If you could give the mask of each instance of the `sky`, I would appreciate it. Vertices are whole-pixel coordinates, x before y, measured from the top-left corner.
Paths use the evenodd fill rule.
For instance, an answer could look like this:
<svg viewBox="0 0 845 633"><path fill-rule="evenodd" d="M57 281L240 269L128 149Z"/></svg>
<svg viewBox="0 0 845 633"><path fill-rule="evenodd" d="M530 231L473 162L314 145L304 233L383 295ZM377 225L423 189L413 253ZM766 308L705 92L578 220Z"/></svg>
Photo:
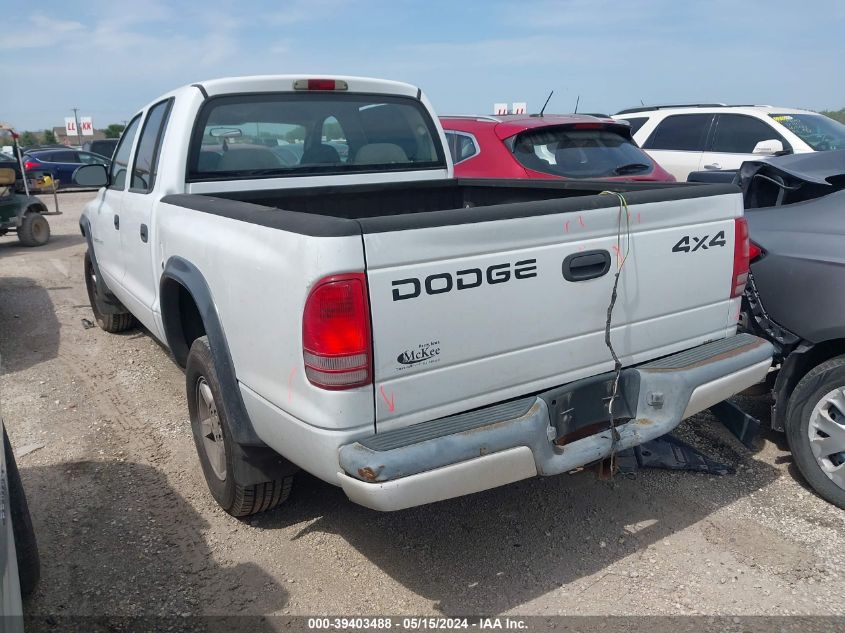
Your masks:
<svg viewBox="0 0 845 633"><path fill-rule="evenodd" d="M145 104L176 87L215 77L255 74L349 74L401 80L420 86L440 113L491 113L496 102L527 102L530 113L539 110L551 90L555 90L546 112L571 112L580 95L579 112L612 112L642 103L714 102L771 104L820 110L844 108L845 4L842 0L785 1L779 0L527 0L511 1L313 0L166 2L155 0L43 0L28 3L0 0L5 25L0 35L0 57L9 76L0 95L0 119L23 131L62 125L74 106L98 128L127 120Z"/></svg>

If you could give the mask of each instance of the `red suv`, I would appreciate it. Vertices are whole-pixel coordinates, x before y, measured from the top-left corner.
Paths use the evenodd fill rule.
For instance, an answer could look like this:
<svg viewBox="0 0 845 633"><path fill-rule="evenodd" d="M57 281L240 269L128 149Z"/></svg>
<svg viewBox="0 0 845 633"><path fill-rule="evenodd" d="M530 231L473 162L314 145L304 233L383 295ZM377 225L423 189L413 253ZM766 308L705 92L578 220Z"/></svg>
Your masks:
<svg viewBox="0 0 845 633"><path fill-rule="evenodd" d="M629 126L609 118L586 115L507 115L503 116L440 116L455 167L456 178L571 178L613 180L658 181L670 182L676 180L634 143Z"/></svg>

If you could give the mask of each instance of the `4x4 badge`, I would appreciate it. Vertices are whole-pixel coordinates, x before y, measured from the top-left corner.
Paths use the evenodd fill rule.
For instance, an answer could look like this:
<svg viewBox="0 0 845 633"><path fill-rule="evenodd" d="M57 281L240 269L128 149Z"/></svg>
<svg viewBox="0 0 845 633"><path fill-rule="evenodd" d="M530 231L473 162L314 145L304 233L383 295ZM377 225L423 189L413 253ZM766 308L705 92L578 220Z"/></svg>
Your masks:
<svg viewBox="0 0 845 633"><path fill-rule="evenodd" d="M673 247L671 252L694 252L698 250L706 250L712 247L724 247L726 243L725 235L724 231L719 231L712 239L708 234L702 237L692 236L683 236Z"/></svg>

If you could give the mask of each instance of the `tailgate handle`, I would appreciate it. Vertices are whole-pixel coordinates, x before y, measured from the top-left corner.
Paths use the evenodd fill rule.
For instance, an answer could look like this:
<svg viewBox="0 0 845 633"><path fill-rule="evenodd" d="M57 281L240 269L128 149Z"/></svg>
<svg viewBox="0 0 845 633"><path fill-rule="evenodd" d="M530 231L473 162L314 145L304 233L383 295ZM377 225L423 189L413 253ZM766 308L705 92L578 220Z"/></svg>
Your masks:
<svg viewBox="0 0 845 633"><path fill-rule="evenodd" d="M606 274L610 270L611 259L609 251L605 250L595 250L573 254L566 257L563 262L562 269L563 277L568 281L575 282L598 278Z"/></svg>

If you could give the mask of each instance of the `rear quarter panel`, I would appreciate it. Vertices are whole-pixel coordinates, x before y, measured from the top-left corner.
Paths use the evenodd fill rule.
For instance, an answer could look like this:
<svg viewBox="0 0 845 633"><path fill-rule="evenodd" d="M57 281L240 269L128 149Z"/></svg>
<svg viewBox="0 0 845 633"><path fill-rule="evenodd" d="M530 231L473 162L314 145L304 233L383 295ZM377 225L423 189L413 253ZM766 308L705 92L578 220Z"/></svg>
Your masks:
<svg viewBox="0 0 845 633"><path fill-rule="evenodd" d="M348 428L373 423L373 387L341 391L326 391L312 386L304 376L301 333L303 309L308 293L316 281L328 275L365 269L361 236L318 237L262 226L160 202L158 210L157 258L160 271L172 255L183 257L198 268L209 286L233 360L238 381L274 405L298 419L322 428ZM293 212L267 209L268 214Z"/></svg>

